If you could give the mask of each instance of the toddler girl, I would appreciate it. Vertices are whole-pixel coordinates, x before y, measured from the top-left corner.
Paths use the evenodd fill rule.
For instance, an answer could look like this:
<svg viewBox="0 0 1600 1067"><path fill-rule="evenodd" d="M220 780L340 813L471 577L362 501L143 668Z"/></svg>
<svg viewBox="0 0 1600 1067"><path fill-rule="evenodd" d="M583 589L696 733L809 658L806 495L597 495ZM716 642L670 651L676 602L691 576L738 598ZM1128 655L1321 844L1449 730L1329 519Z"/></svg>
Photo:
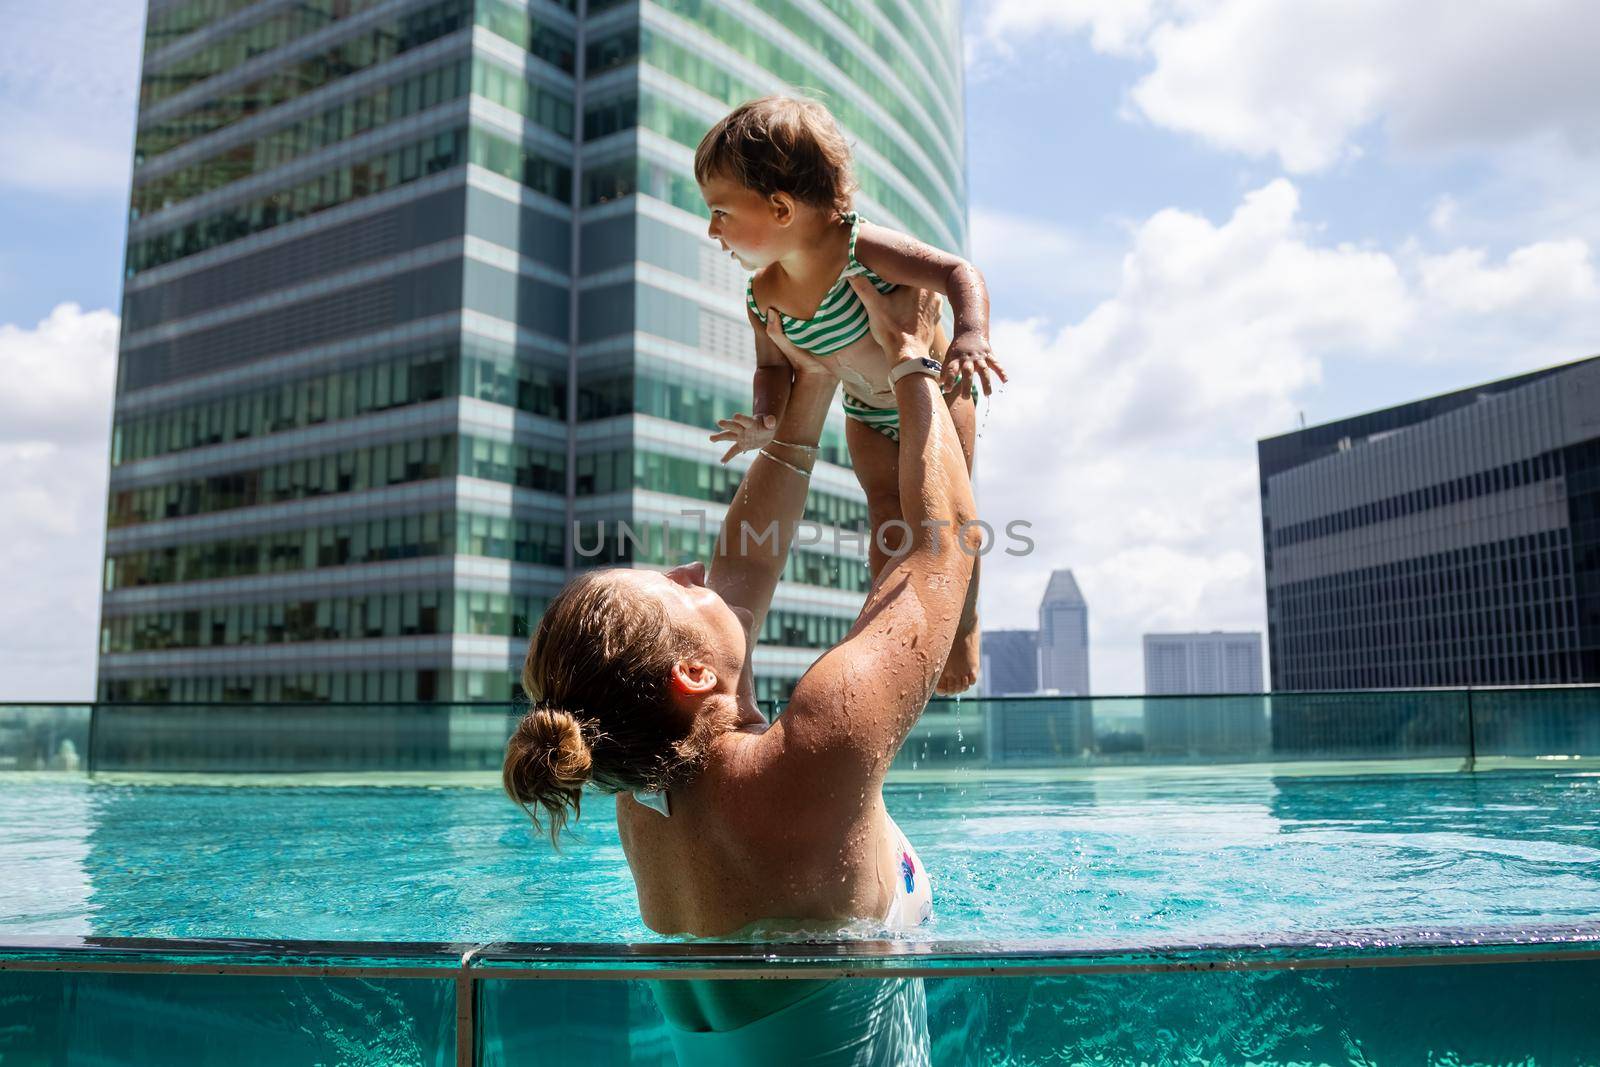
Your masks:
<svg viewBox="0 0 1600 1067"><path fill-rule="evenodd" d="M753 411L722 420L710 440L730 443L723 462L742 452L761 449L771 442L791 386L791 369L768 329L825 361L843 383L847 438L854 470L867 496L871 529L869 565L875 581L890 559L876 536L883 524L902 517L898 491L898 422L888 356L870 337L867 313L849 280L858 274L883 293L905 284L944 294L954 313L954 339L936 338L936 350L943 348L942 384L970 471L974 455L976 383L992 392L991 373L1004 382L1007 376L991 354L988 338L988 296L982 275L967 261L892 230L863 221L853 210L849 146L825 106L803 98L769 97L742 104L711 128L697 148L694 172L711 215L709 235L753 274L746 292L747 313L756 338ZM942 693L960 692L975 682L979 660L976 568L955 642L936 689ZM891 526L883 537L892 553L903 531Z"/></svg>

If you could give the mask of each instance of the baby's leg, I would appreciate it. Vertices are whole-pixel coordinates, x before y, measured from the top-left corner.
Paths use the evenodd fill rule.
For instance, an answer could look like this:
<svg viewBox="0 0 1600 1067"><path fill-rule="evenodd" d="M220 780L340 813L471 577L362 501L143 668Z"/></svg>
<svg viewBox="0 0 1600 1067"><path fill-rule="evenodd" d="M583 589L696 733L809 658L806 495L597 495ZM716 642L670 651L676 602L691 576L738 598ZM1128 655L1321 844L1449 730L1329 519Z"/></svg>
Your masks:
<svg viewBox="0 0 1600 1067"><path fill-rule="evenodd" d="M903 520L898 484L898 443L853 418L846 418L846 438L856 475L867 497L869 525L869 568L874 584L889 562L891 551L903 550L904 530L897 526L885 530L882 540L888 551L880 543L878 532L891 520Z"/></svg>
<svg viewBox="0 0 1600 1067"><path fill-rule="evenodd" d="M976 681L980 660L980 632L977 615L977 606L981 560L975 556L971 581L952 649L936 687L937 692L948 695L964 691ZM976 429L976 404L963 387L946 397L970 475L973 469Z"/></svg>

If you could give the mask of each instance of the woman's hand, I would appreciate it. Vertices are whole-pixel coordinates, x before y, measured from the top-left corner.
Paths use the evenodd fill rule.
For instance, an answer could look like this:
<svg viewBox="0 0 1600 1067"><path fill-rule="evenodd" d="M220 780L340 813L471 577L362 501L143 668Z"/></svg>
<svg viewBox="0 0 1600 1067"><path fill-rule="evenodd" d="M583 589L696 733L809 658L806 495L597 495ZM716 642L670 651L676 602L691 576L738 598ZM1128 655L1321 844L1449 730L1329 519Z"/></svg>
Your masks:
<svg viewBox="0 0 1600 1067"><path fill-rule="evenodd" d="M909 286L900 286L888 294L881 293L863 276L853 275L848 280L867 311L872 336L895 362L928 357L933 338L939 323L941 299L937 293Z"/></svg>
<svg viewBox="0 0 1600 1067"><path fill-rule="evenodd" d="M782 325L782 317L775 308L769 308L766 317L766 334L788 361L796 377L820 375L832 376L833 372L823 361L810 353L795 346L787 337Z"/></svg>

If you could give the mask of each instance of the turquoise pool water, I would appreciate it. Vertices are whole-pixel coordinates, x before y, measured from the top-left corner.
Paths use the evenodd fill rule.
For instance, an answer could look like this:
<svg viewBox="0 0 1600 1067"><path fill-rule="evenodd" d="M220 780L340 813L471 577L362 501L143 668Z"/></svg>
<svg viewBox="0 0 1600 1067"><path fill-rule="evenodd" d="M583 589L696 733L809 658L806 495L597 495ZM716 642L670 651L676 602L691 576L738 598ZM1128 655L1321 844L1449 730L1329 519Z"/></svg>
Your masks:
<svg viewBox="0 0 1600 1067"><path fill-rule="evenodd" d="M1577 774L1298 775L1219 767L1202 772L921 778L891 785L887 803L935 875L936 919L909 945L724 946L663 942L638 923L633 891L603 802L561 854L550 852L487 778L438 786L140 782L13 776L0 787L0 1063L268 1065L675 1065L650 980L723 974L914 973L925 986L929 1060L932 1065L1221 1064L1600 1064L1600 776ZM468 969L460 959L470 942L542 942L482 946ZM100 941L129 938L218 938L214 943Z"/></svg>
<svg viewBox="0 0 1600 1067"><path fill-rule="evenodd" d="M1241 772L986 779L958 774L889 786L886 803L923 856L935 884L935 918L918 940L1114 944L1237 941L1325 931L1370 932L1556 928L1600 920L1600 776L1577 774L1286 776ZM15 776L0 795L0 934L332 940L625 942L660 940L643 926L605 800L591 801L580 833L554 854L492 784L441 787L385 786L138 784Z"/></svg>

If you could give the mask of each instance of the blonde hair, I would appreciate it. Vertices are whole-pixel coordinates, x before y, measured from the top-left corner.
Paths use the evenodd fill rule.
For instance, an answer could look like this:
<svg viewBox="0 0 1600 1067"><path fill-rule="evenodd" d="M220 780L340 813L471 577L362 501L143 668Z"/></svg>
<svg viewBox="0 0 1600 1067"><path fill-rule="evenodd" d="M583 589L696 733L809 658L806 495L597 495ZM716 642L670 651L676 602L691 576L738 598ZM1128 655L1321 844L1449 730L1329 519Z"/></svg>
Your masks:
<svg viewBox="0 0 1600 1067"><path fill-rule="evenodd" d="M710 128L699 144L694 159L695 178L702 183L714 177L725 177L767 197L781 191L804 203L843 215L850 211L856 186L851 170L851 148L830 112L819 102L798 97L768 96L741 104Z"/></svg>
<svg viewBox="0 0 1600 1067"><path fill-rule="evenodd" d="M570 817L579 818L582 791L589 782L609 792L668 788L691 779L705 762L712 739L728 725L713 715L685 716L670 702L669 677L680 657L695 652L693 635L674 623L659 599L627 589L611 571L595 571L576 577L551 601L532 638L520 679L531 704L508 740L502 771L504 790L538 826L543 809L553 845Z"/></svg>

